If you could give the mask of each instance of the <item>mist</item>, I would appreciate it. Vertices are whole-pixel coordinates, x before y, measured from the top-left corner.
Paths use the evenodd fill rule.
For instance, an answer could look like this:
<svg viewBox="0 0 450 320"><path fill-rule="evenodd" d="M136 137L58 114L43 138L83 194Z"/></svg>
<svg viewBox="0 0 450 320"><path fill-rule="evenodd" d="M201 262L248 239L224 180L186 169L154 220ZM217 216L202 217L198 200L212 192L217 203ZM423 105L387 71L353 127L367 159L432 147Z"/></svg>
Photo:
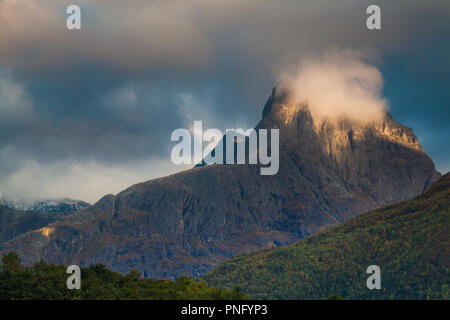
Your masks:
<svg viewBox="0 0 450 320"><path fill-rule="evenodd" d="M83 200L93 204L106 194L115 194L134 184L155 178L168 175L190 167L186 165L182 166L174 166L169 159L158 159L152 158L133 162L126 165L107 165L93 161L78 162L68 160L46 165L32 160L25 161L18 169L5 178L0 186L0 196L13 200L26 200L30 203L37 200L58 199L68 197L79 200Z"/></svg>
<svg viewBox="0 0 450 320"><path fill-rule="evenodd" d="M382 81L381 72L369 62L373 55L359 51L333 49L319 55L315 54L304 56L295 62L285 63L278 76L279 87L288 93L290 103L298 106L307 105L313 117L319 119L332 118L330 119L345 118L358 121L374 121L382 119L387 107L387 101L381 97Z"/></svg>

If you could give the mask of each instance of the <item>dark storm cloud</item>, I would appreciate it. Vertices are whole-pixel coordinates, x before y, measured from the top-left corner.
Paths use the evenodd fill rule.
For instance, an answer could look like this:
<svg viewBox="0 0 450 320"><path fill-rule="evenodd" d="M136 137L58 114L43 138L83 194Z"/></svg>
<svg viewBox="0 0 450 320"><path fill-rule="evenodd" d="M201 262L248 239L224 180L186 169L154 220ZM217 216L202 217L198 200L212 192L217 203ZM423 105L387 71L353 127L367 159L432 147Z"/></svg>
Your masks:
<svg viewBox="0 0 450 320"><path fill-rule="evenodd" d="M85 172L85 185L94 184L88 177L105 182L96 185L98 192L90 200L110 191L109 186L114 180L102 180L105 175L125 175L137 168L146 168L145 161L153 158L151 167L131 175L136 182L174 170L158 164L168 160L171 130L190 126L193 120L203 120L209 128L253 127L260 117L263 105L276 79L277 69L292 57L326 50L333 46L358 50L371 50L377 53L385 81L385 94L390 103L390 110L397 120L413 127L424 146L442 170L450 170L448 140L449 99L450 5L447 1L357 1L237 0L221 1L201 0L147 1L91 0L77 1L82 9L82 31L68 31L65 27L65 7L73 1L41 0L0 0L0 179L6 182L0 193L15 191L23 193L23 186L29 177L51 185L54 180L45 178L44 173L61 179L54 188L62 189L63 181L72 181L79 175L76 166L80 165ZM379 4L382 11L382 30L370 31L365 27L366 9L369 4ZM65 188L66 195L76 194L84 186L81 182ZM40 186L35 184L25 191L31 194ZM130 179L122 179L121 188L130 183ZM51 188L39 195L54 194Z"/></svg>

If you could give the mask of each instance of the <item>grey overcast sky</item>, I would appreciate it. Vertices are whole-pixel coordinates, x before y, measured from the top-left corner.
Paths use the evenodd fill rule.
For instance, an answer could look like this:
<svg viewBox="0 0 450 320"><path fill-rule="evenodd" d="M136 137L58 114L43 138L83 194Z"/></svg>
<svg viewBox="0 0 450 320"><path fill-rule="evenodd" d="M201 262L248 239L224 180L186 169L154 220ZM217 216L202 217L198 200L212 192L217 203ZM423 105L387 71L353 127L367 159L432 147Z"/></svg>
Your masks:
<svg viewBox="0 0 450 320"><path fill-rule="evenodd" d="M184 169L170 164L170 133L177 128L190 126L194 120L203 120L205 126L219 128L253 127L260 118L263 106L275 83L278 69L287 59L338 48L373 52L377 68L381 71L384 81L382 92L396 121L413 128L425 150L433 159L439 172L450 171L449 125L450 113L450 0L417 1L413 0L380 1L332 0L328 1L274 0L163 0L76 0L82 11L82 30L70 31L66 28L66 7L75 2L63 0L0 0L0 194L10 197L34 198L67 196L94 202L106 193L116 193L132 184ZM382 30L370 31L366 28L366 9L369 4L378 4L381 9Z"/></svg>

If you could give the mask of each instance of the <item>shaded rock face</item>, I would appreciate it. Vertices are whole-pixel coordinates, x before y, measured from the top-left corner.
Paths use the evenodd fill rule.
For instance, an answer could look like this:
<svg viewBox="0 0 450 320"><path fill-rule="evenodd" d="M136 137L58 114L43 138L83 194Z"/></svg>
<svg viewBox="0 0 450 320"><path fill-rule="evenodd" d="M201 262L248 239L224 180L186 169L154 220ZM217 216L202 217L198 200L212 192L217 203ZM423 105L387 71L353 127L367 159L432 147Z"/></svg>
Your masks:
<svg viewBox="0 0 450 320"><path fill-rule="evenodd" d="M47 212L34 210L30 211L23 211L14 209L0 204L0 243L5 242L16 237L21 234L47 226L49 224L54 222L70 213L58 211L51 211Z"/></svg>
<svg viewBox="0 0 450 320"><path fill-rule="evenodd" d="M262 119L256 128L280 128L280 171L274 176L261 176L259 165L217 165L201 166L170 176L134 185L115 196L108 195L91 207L78 212L42 229L24 234L0 246L0 252L17 251L27 264L40 259L57 263L88 265L94 263L102 263L117 271L126 272L133 268L140 270L146 277L173 278L182 275L201 275L226 259L239 253L288 244L374 208L408 199L420 193L439 178L432 161L423 151L411 130L397 123L387 113L382 121L374 123L357 123L346 120L333 120L315 121L305 106L289 106L285 97L274 90L264 109Z"/></svg>

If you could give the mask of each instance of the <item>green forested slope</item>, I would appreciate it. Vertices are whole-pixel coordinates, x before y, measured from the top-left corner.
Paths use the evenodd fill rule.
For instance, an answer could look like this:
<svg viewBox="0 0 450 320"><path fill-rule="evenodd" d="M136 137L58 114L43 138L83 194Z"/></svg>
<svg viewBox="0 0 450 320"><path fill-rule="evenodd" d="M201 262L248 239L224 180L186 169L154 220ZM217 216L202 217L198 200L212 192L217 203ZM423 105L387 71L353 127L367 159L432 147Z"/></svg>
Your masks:
<svg viewBox="0 0 450 320"><path fill-rule="evenodd" d="M244 292L254 298L295 299L318 299L337 294L348 299L450 299L450 275L449 270L450 248L449 234L450 218L449 200L450 186L450 174L448 173L421 195L411 200L379 209L356 217L332 229L315 235L289 246L264 250L251 254L240 255L219 266L204 277L210 285L226 288L241 285ZM367 290L366 281L369 276L366 272L368 265L378 265L381 269L381 290Z"/></svg>

